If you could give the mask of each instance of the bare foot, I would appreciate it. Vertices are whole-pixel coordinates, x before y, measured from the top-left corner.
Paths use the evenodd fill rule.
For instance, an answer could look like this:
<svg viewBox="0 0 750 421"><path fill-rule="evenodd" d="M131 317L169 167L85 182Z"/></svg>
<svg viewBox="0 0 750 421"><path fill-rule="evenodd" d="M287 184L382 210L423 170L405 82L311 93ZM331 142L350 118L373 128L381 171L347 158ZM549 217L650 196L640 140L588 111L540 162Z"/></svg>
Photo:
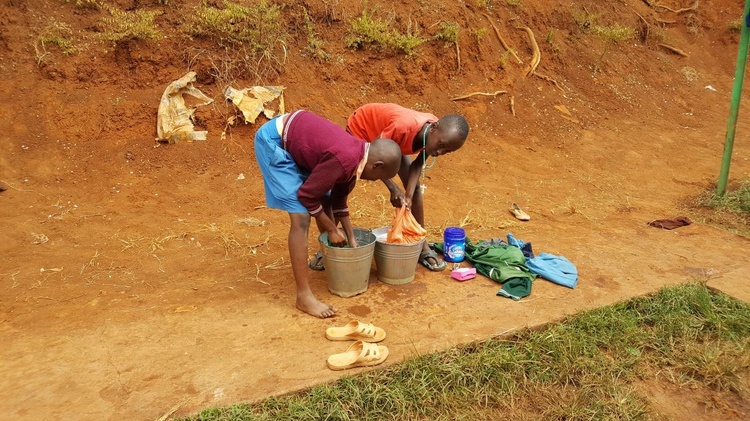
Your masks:
<svg viewBox="0 0 750 421"><path fill-rule="evenodd" d="M304 296L298 295L296 303L296 307L300 310L316 317L322 318L326 318L334 316L337 310L333 307L318 300L312 294Z"/></svg>

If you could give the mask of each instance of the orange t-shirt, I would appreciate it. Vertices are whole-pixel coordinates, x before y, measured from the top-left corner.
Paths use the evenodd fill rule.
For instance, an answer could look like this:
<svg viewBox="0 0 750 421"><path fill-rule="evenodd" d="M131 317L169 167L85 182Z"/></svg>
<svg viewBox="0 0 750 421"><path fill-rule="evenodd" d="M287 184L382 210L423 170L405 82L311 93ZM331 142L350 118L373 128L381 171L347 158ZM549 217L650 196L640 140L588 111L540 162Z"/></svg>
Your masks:
<svg viewBox="0 0 750 421"><path fill-rule="evenodd" d="M388 138L397 142L401 149L403 155L411 155L422 150L421 145L418 151L413 151L413 140L425 124L429 122L434 122L439 119L434 115L411 110L392 103L370 103L362 106L353 112L348 120L347 127L351 134L356 137L370 142L378 138Z"/></svg>

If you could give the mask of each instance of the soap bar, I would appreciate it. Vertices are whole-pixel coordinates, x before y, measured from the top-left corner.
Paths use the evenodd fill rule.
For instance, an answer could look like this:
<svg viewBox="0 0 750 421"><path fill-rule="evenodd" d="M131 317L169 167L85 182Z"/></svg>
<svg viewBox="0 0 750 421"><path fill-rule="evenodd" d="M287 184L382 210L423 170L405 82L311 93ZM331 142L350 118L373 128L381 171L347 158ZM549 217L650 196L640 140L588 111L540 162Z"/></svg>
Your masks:
<svg viewBox="0 0 750 421"><path fill-rule="evenodd" d="M451 277L459 281L463 282L476 277L476 268L459 268L451 271Z"/></svg>

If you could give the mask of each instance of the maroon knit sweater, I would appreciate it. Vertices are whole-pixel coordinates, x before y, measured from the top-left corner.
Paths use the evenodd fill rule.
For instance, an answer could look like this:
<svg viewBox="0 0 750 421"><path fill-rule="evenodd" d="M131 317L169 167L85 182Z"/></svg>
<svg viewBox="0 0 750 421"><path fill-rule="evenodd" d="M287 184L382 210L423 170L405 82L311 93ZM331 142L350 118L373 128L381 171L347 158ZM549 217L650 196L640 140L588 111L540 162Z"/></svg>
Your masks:
<svg viewBox="0 0 750 421"><path fill-rule="evenodd" d="M337 125L309 111L299 110L289 115L283 130L282 145L290 154L299 167L310 174L297 193L300 201L308 210L312 216L317 216L322 210L321 200L330 190L332 207L336 216L348 216L347 197L355 186L357 168L364 157L365 141L355 138Z"/></svg>

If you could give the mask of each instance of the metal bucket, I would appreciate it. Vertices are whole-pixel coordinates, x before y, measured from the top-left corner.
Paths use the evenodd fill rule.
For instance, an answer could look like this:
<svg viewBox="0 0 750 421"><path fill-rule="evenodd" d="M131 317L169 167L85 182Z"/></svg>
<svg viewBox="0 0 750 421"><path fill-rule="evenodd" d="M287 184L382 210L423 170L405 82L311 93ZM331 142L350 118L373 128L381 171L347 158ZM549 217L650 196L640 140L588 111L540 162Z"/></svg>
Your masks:
<svg viewBox="0 0 750 421"><path fill-rule="evenodd" d="M374 253L378 277L383 283L394 285L400 285L408 283L414 279L417 265L422 249L424 240L417 243L403 244L396 244L386 243L388 227L384 227L373 230L376 240Z"/></svg>
<svg viewBox="0 0 750 421"><path fill-rule="evenodd" d="M367 291L375 245L375 235L369 230L354 228L355 237L359 245L355 248L342 248L330 246L327 233L322 233L318 238L321 248L328 284L328 288L331 293L344 297L351 297Z"/></svg>

